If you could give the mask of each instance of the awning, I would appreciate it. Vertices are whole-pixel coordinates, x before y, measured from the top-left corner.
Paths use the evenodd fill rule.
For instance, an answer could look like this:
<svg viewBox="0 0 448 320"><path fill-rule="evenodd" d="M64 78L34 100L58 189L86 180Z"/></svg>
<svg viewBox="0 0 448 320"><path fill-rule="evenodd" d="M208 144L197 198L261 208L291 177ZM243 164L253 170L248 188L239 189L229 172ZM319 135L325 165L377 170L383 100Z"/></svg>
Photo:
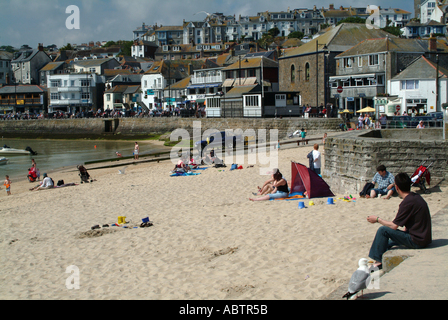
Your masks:
<svg viewBox="0 0 448 320"><path fill-rule="evenodd" d="M233 79L226 79L223 84L223 87L232 87L234 83L235 80Z"/></svg>
<svg viewBox="0 0 448 320"><path fill-rule="evenodd" d="M251 78L247 78L244 83L244 85L252 85L256 83L257 82L257 78L255 77L249 77Z"/></svg>
<svg viewBox="0 0 448 320"><path fill-rule="evenodd" d="M208 88L212 88L219 87L221 86L221 83L217 83L213 84L206 84L207 89Z"/></svg>
<svg viewBox="0 0 448 320"><path fill-rule="evenodd" d="M201 89L207 87L204 85L190 85L192 86L188 86L187 89L197 89L197 88Z"/></svg>
<svg viewBox="0 0 448 320"><path fill-rule="evenodd" d="M371 78L375 78L376 74L359 74L355 75L347 75L335 76L329 77L329 82L335 82L339 80L342 81L348 81L350 78L355 79Z"/></svg>
<svg viewBox="0 0 448 320"><path fill-rule="evenodd" d="M197 98L196 103L204 103L205 101L205 99L198 99Z"/></svg>

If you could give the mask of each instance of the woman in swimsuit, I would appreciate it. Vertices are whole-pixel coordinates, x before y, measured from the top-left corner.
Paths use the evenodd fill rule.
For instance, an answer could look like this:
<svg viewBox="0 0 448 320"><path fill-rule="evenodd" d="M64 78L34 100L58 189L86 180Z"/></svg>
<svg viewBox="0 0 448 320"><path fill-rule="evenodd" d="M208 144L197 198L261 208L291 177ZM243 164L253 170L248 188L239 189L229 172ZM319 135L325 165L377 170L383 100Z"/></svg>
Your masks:
<svg viewBox="0 0 448 320"><path fill-rule="evenodd" d="M254 201L264 201L274 199L285 198L289 196L289 190L287 181L283 178L281 173L278 171L273 175L274 181L272 185L273 186L273 190L271 193L259 198L255 199L249 198L249 200Z"/></svg>

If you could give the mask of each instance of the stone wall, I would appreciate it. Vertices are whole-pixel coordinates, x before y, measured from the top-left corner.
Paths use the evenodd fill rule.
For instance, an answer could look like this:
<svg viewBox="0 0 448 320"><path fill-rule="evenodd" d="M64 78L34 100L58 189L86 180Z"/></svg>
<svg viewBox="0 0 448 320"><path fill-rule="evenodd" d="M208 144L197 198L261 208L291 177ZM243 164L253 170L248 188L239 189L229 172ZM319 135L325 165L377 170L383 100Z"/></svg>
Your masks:
<svg viewBox="0 0 448 320"><path fill-rule="evenodd" d="M431 159L424 165L428 165L436 159L430 169L433 184L448 178L448 142L442 139L442 129L427 129L423 130L413 129L389 130L359 131L345 133L334 137L330 137L326 140L325 151L325 169L323 173L323 177L335 193L359 193L367 182L371 181L376 172L377 165L385 165L388 171L395 175L400 172L405 172L411 175L431 155Z"/></svg>
<svg viewBox="0 0 448 320"><path fill-rule="evenodd" d="M320 119L314 118L310 119L296 118L287 119L227 118L206 119L183 118L124 118L122 119L81 119L47 120L7 121L0 121L0 136L7 138L52 138L75 139L84 138L121 139L144 138L151 134L162 134L171 132L179 128L186 129L192 136L194 120L200 122L202 132L208 129L216 129L221 131L227 129L240 129L244 131L248 129L279 129L279 139L284 139L288 134L305 127L309 134L322 134L326 132L333 132L339 130L340 119L336 118L328 119Z"/></svg>

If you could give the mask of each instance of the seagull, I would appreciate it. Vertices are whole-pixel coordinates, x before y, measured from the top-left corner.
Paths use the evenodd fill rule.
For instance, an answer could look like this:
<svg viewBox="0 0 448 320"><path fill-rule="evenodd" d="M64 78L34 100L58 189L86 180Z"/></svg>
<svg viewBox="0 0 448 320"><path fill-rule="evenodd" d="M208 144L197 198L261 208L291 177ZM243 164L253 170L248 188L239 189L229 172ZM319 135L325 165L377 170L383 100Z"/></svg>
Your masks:
<svg viewBox="0 0 448 320"><path fill-rule="evenodd" d="M370 282L370 274L369 269L367 266L368 260L364 258L361 258L358 263L359 267L353 274L350 280L348 288L348 292L342 297L348 300L354 300L357 298L357 294L360 290L363 295L363 290L367 288L367 287Z"/></svg>
<svg viewBox="0 0 448 320"><path fill-rule="evenodd" d="M204 11L201 11L194 14L195 15L201 13L205 13L207 16L204 21L208 21L206 20L209 19L211 17L216 16L216 14L212 14Z"/></svg>
<svg viewBox="0 0 448 320"><path fill-rule="evenodd" d="M126 171L127 166L125 167L121 170L119 170L119 174L125 174L125 169Z"/></svg>

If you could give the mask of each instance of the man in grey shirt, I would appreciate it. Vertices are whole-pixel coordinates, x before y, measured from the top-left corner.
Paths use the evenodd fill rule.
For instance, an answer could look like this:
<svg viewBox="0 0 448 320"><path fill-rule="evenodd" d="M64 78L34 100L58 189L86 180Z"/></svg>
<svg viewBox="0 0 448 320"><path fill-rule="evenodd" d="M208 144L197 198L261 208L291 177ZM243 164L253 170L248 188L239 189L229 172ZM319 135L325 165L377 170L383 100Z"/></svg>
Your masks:
<svg viewBox="0 0 448 320"><path fill-rule="evenodd" d="M381 165L377 168L377 172L374 177L372 181L373 184L377 183L378 187L371 190L370 196L366 194L366 198L374 198L378 195L387 195L383 198L388 200L392 196L395 191L395 181L394 177L391 173L387 171L385 165Z"/></svg>

